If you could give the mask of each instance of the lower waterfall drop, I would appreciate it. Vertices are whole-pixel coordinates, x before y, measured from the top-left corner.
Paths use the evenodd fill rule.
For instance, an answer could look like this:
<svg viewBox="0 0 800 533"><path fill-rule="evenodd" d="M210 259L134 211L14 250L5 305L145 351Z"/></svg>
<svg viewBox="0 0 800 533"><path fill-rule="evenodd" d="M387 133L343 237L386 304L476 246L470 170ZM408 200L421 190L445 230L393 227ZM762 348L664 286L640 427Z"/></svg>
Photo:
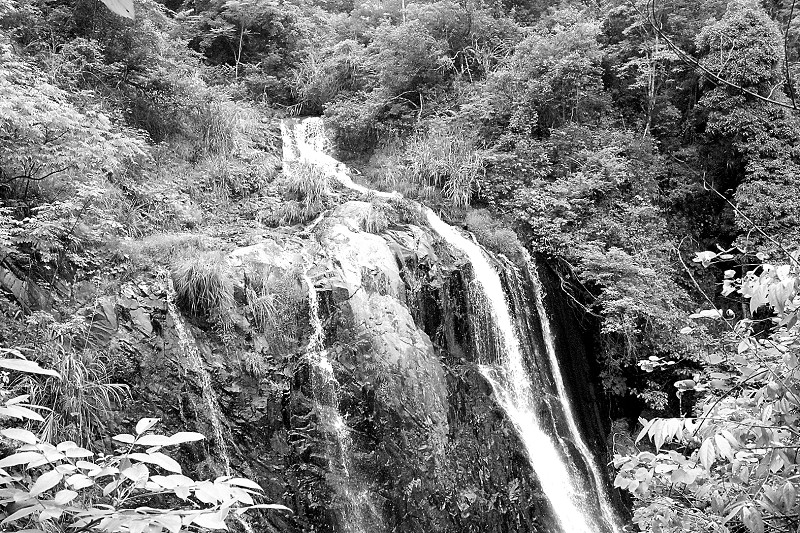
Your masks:
<svg viewBox="0 0 800 533"><path fill-rule="evenodd" d="M444 222L429 208L426 212L429 224L444 240L467 256L474 270L474 279L480 287L484 301L478 304L487 306L494 335L502 345L500 365L481 365L480 370L492 387L499 403L514 424L526 449L531 465L554 512L561 533L598 533L606 529L583 504L583 499L579 492L583 489L571 473L569 466L557 448L556 440L544 432L536 407L530 378L526 369L519 340L505 295L500 277L479 246L466 238L454 228Z"/></svg>
<svg viewBox="0 0 800 533"><path fill-rule="evenodd" d="M577 426L575 410L569 397L560 368L553 334L548 314L544 304L545 293L535 264L532 264L532 259L528 258L528 267L533 286L536 305L540 320L545 347L553 372L553 376L559 399L566 416L570 431L574 436L573 441L587 464L598 493L599 504L605 521L612 529L616 533L621 531L616 514L610 504L610 500L601 471L594 456L588 447Z"/></svg>
<svg viewBox="0 0 800 533"><path fill-rule="evenodd" d="M334 489L344 505L341 518L341 526L343 533L377 533L383 529L379 512L372 501L369 492L366 488L359 488L352 478L353 470L350 458L351 439L349 429L339 410L339 394L340 386L335 376L324 345L324 329L319 313L319 298L315 287L306 270L302 278L308 289L309 319L312 330L306 350L306 356L312 367L312 381L314 402L319 423L328 440L327 455L330 472L340 477L334 483Z"/></svg>
<svg viewBox="0 0 800 533"><path fill-rule="evenodd" d="M201 395L206 406L214 435L215 443L222 460L224 475L231 475L231 465L229 452L221 419L220 410L216 394L213 389L210 378L193 337L175 304L175 291L171 278L167 275L167 305L168 315L172 318L179 340L181 350L186 357L192 371L196 372L200 379Z"/></svg>

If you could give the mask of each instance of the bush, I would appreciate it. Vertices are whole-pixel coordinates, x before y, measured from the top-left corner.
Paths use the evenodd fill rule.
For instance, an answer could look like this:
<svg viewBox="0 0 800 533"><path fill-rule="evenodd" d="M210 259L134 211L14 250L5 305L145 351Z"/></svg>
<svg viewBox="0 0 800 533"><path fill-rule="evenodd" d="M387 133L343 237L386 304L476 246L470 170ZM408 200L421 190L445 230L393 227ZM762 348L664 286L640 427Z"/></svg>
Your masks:
<svg viewBox="0 0 800 533"><path fill-rule="evenodd" d="M220 252L205 252L178 261L173 268L172 275L179 304L196 316L202 316L215 323L225 326L230 322L230 311L234 305L232 276L224 254Z"/></svg>
<svg viewBox="0 0 800 533"><path fill-rule="evenodd" d="M500 221L494 219L487 210L471 210L467 215L465 222L468 229L473 233L480 244L490 250L496 253L503 254L512 259L516 260L522 257L523 246L515 232L505 225Z"/></svg>
<svg viewBox="0 0 800 533"><path fill-rule="evenodd" d="M342 95L335 101L325 106L326 127L331 133L331 139L338 148L347 151L361 153L367 152L375 146L378 138L378 116L384 106L385 96L378 90L371 93L358 92Z"/></svg>

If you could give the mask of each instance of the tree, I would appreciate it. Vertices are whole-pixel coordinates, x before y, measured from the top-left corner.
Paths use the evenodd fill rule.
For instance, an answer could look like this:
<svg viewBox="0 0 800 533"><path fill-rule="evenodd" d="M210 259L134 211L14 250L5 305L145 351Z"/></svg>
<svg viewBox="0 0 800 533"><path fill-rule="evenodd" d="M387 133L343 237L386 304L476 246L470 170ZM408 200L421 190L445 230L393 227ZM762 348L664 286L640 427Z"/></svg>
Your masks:
<svg viewBox="0 0 800 533"><path fill-rule="evenodd" d="M785 263L761 264L752 269L725 271L722 295L738 293L746 300L752 313L766 305L769 309L765 325L752 317L729 323L721 309L711 308L692 314L695 324L684 329L684 335L703 328L703 321L725 321L726 330L706 350L704 368L690 378L674 383L678 396L693 392L700 395L693 415L683 418L641 420L643 427L636 442L648 437L654 443L654 450L615 455L614 466L620 470L614 484L630 492L637 498L634 520L642 530L665 532L695 530L733 532L738 523L752 533L795 530L798 507L796 477L800 439L796 426L800 404L800 326L800 284L799 251L794 251ZM696 255L695 262L708 266L716 262L729 262L729 252L704 251Z"/></svg>
<svg viewBox="0 0 800 533"><path fill-rule="evenodd" d="M709 182L719 191L734 190L733 199L738 208L735 218L739 230L747 233L753 224L787 242L797 241L800 236L800 186L795 178L800 171L800 117L788 109L774 106L737 88L762 96L785 101L783 64L784 54L782 37L776 26L759 5L753 2L736 0L728 4L728 9L722 19L704 28L697 39L701 65L730 82L734 86L712 84L706 91L699 103L707 114L705 126L705 152L710 155ZM744 248L768 245L759 239L745 236L739 241Z"/></svg>

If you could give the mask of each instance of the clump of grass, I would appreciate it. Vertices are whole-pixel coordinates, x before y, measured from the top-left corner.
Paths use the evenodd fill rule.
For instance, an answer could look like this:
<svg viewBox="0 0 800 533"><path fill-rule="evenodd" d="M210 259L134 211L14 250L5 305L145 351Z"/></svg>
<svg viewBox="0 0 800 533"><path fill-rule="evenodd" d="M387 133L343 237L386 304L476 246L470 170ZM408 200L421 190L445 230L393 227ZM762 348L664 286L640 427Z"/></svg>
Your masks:
<svg viewBox="0 0 800 533"><path fill-rule="evenodd" d="M230 311L234 304L232 275L228 264L222 252L206 252L181 259L174 264L172 274L178 304L196 316L201 316L224 327L230 319Z"/></svg>
<svg viewBox="0 0 800 533"><path fill-rule="evenodd" d="M306 217L304 208L302 204L295 200L289 200L282 203L272 210L266 210L259 213L259 220L268 225L273 226L289 226L305 222L313 217Z"/></svg>
<svg viewBox="0 0 800 533"><path fill-rule="evenodd" d="M287 349L298 338L299 318L306 297L297 277L294 273L280 270L269 265L254 264L249 267L245 278L247 306L249 317L254 327L265 336L275 350L279 352Z"/></svg>
<svg viewBox="0 0 800 533"><path fill-rule="evenodd" d="M51 442L71 440L85 446L104 432L110 410L129 396L128 386L111 383L108 360L88 344L90 322L83 317L77 316L66 322L51 322L45 325L45 333L39 348L38 358L43 364L59 373L62 379L30 377L27 383L31 404L45 406L51 409L45 417L45 422L41 428L42 439Z"/></svg>
<svg viewBox="0 0 800 533"><path fill-rule="evenodd" d="M386 204L382 202L378 202L372 201L362 221L362 227L364 231L375 234L379 234L387 229L389 224L389 220L386 213Z"/></svg>
<svg viewBox="0 0 800 533"><path fill-rule="evenodd" d="M332 179L320 166L305 162L296 162L288 167L287 172L288 185L287 190L290 194L294 194L304 205L307 215L311 218L321 211L325 199L330 192Z"/></svg>
<svg viewBox="0 0 800 533"><path fill-rule="evenodd" d="M473 210L468 213L465 220L467 228L474 234L478 242L485 247L493 252L503 254L514 260L519 260L522 256L523 246L515 232L495 219L485 210Z"/></svg>
<svg viewBox="0 0 800 533"><path fill-rule="evenodd" d="M232 152L235 147L236 139L239 132L240 108L225 95L212 90L210 97L195 108L192 120L197 137L195 149L199 158L214 155L226 155Z"/></svg>
<svg viewBox="0 0 800 533"><path fill-rule="evenodd" d="M307 222L313 219L326 208L327 199L331 189L332 179L320 166L303 161L298 161L288 165L285 170L285 190L286 201L271 211L260 216L262 220L269 225L290 225Z"/></svg>
<svg viewBox="0 0 800 533"><path fill-rule="evenodd" d="M404 140L396 139L384 147L383 160L380 165L381 169L376 176L376 184L382 188L390 190L396 190L404 195L430 202L437 202L444 198L453 208L464 209L469 206L476 182L483 172L487 152L478 148L474 136L458 125L447 123L433 123L426 129L419 129Z"/></svg>

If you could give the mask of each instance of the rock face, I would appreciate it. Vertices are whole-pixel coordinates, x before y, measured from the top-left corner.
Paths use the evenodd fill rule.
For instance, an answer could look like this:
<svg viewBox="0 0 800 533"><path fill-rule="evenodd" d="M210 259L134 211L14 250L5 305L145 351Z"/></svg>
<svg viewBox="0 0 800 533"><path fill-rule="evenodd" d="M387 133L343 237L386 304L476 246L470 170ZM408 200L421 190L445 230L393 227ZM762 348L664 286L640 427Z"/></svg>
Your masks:
<svg viewBox="0 0 800 533"><path fill-rule="evenodd" d="M123 285L119 294L94 310L99 338L110 351L115 380L129 384L134 400L118 413L118 423L129 425L142 416L162 416L168 429L201 431L208 440L182 446L180 460L197 475L223 475L228 463L232 472L256 480L265 490L267 500L284 504L295 511L291 515L270 511L250 516L254 531L309 532L546 532L550 513L513 426L492 398L492 390L476 367L476 337L470 325L467 288L473 277L468 263L427 228L398 222L399 217L389 217L389 226L373 234L363 230L373 204L353 200L337 207L306 233L275 233L257 244L233 251L227 258L234 289L235 307L225 328L185 314L203 367L187 361L167 306L164 280ZM312 331L310 312L317 312L323 324L323 345L338 387L338 410L347 432L348 469L339 468L329 459L329 436L321 425L324 414L315 399L314 363L307 350ZM349 523L346 508L361 504L341 495L360 493L378 518L368 526ZM319 299L318 311L309 308L307 278ZM584 424L596 433L598 416L588 415ZM212 393L219 408L209 409L208 395ZM572 380L585 379L577 369Z"/></svg>

